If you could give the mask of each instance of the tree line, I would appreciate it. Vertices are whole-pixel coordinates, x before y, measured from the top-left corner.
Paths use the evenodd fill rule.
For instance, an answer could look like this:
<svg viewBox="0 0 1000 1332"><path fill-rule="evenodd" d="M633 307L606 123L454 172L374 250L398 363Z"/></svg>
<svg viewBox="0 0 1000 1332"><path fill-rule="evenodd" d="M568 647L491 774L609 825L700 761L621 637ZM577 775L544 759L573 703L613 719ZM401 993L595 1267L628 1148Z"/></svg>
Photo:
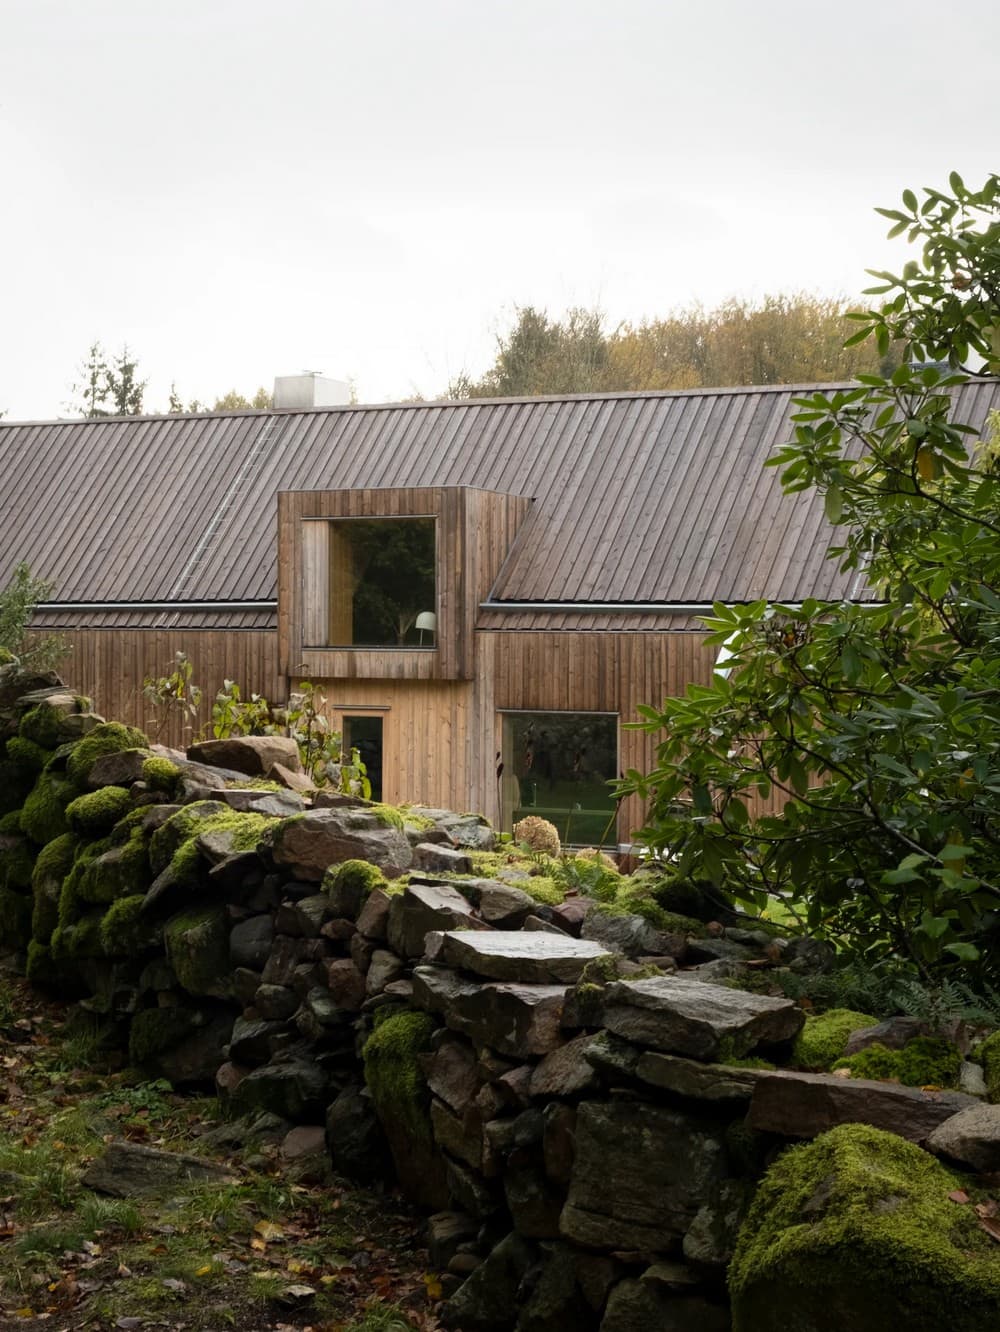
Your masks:
<svg viewBox="0 0 1000 1332"><path fill-rule="evenodd" d="M602 311L576 307L557 320L532 306L516 308L513 326L497 336L494 363L477 379L463 373L449 384L448 396L459 398L497 397L799 383L846 382L861 374L890 374L900 361L897 347L890 347L885 354L868 344L842 345L854 328L849 316L856 309L843 300L801 293L765 296L758 302L732 297L711 310L696 304L659 318L608 328Z"/></svg>
<svg viewBox="0 0 1000 1332"><path fill-rule="evenodd" d="M801 383L847 382L862 374L891 374L900 362L895 344L883 352L868 343L845 347L855 307L840 299L797 293L765 296L757 302L734 297L709 310L697 304L651 319L609 327L603 311L576 307L557 318L533 306L515 307L513 324L497 335L494 361L478 378L464 372L447 384L446 397L457 399ZM87 418L143 414L147 379L141 376L138 359L127 345L111 356L95 341L80 366L69 409ZM264 386L248 397L233 389L211 400L184 400L172 384L167 410L170 414L271 408L273 396Z"/></svg>

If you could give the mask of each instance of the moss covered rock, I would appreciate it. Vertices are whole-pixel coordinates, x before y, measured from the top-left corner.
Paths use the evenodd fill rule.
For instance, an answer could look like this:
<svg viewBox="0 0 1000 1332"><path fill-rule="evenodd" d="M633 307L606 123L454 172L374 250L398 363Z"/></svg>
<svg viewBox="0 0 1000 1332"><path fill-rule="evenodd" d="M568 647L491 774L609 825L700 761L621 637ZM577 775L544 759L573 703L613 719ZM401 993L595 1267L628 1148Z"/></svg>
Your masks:
<svg viewBox="0 0 1000 1332"><path fill-rule="evenodd" d="M81 789L85 787L90 770L96 760L103 755L130 749L148 748L149 740L139 729L112 722L98 724L85 738L75 745L67 763L67 772L70 779Z"/></svg>
<svg viewBox="0 0 1000 1332"><path fill-rule="evenodd" d="M168 959L182 988L191 995L229 998L232 992L229 940L230 923L223 907L206 907L175 915L164 925L164 942Z"/></svg>
<svg viewBox="0 0 1000 1332"><path fill-rule="evenodd" d="M829 1070L844 1053L847 1041L852 1032L877 1025L877 1018L847 1009L831 1009L825 1013L816 1015L807 1015L804 1026L796 1039L793 1049L793 1060L796 1066L804 1070L816 1072Z"/></svg>
<svg viewBox="0 0 1000 1332"><path fill-rule="evenodd" d="M441 1207L448 1204L442 1158L435 1147L429 1111L430 1095L419 1056L428 1050L437 1022L429 1014L405 1011L393 1014L381 1021L366 1043L363 1052L365 1077L377 1115L390 1146L399 1179L408 1197L432 1207Z"/></svg>
<svg viewBox="0 0 1000 1332"><path fill-rule="evenodd" d="M101 928L103 913L99 911L90 911L65 924L60 923L52 934L50 945L52 956L56 961L78 962L85 959L98 958L105 956L101 940Z"/></svg>
<svg viewBox="0 0 1000 1332"><path fill-rule="evenodd" d="M150 789L172 793L181 775L180 767L165 757L155 755L145 761L142 768L142 779Z"/></svg>
<svg viewBox="0 0 1000 1332"><path fill-rule="evenodd" d="M70 830L84 837L99 837L109 832L131 809L131 798L127 790L114 786L106 786L96 791L79 796L70 802L66 809L66 817Z"/></svg>
<svg viewBox="0 0 1000 1332"><path fill-rule="evenodd" d="M956 1177L920 1148L891 1134L862 1125L841 1125L809 1144L786 1151L765 1175L741 1232L729 1276L735 1332L825 1332L836 1327L858 1332L881 1332L886 1327L904 1327L910 1332L979 1332L1000 1323L1000 1266L994 1241L980 1228L973 1207L956 1206L947 1195L960 1184Z"/></svg>
<svg viewBox="0 0 1000 1332"><path fill-rule="evenodd" d="M70 830L66 817L65 809L78 793L74 785L57 772L48 769L40 774L24 803L21 816L22 829L37 845L42 846Z"/></svg>
<svg viewBox="0 0 1000 1332"><path fill-rule="evenodd" d="M19 725L19 736L44 749L52 750L64 743L76 741L101 725L101 718L90 711L90 701L67 693L58 693L38 703L24 714Z"/></svg>
<svg viewBox="0 0 1000 1332"><path fill-rule="evenodd" d="M329 868L323 878L322 888L328 895L334 916L355 920L374 888L386 889L388 882L379 867L367 861L356 859L351 859Z"/></svg>
<svg viewBox="0 0 1000 1332"><path fill-rule="evenodd" d="M15 736L7 741L6 749L8 759L20 766L26 774L30 774L35 777L44 769L47 763L52 756L52 750L45 748L31 740L21 736Z"/></svg>
<svg viewBox="0 0 1000 1332"><path fill-rule="evenodd" d="M236 812L220 801L198 801L180 809L155 831L150 842L149 856L152 873L159 874L169 865L176 883L193 884L197 882L202 866L202 860L196 841L202 835L225 834L227 849L232 854L253 851L259 846L266 832L281 820L257 814Z"/></svg>
<svg viewBox="0 0 1000 1332"><path fill-rule="evenodd" d="M136 894L144 894L151 881L146 844L140 831L135 833L124 845L101 843L104 847L100 853L88 858L75 883L77 893L83 901L105 905Z"/></svg>
<svg viewBox="0 0 1000 1332"><path fill-rule="evenodd" d="M32 937L38 943L47 945L58 922L59 903L65 878L71 871L79 840L71 833L67 833L44 846L36 860L32 876L33 911L32 922Z"/></svg>
<svg viewBox="0 0 1000 1332"><path fill-rule="evenodd" d="M102 920L100 935L103 950L110 957L138 957L155 950L163 943L163 925L142 911L146 896L142 893L124 897L112 903Z"/></svg>

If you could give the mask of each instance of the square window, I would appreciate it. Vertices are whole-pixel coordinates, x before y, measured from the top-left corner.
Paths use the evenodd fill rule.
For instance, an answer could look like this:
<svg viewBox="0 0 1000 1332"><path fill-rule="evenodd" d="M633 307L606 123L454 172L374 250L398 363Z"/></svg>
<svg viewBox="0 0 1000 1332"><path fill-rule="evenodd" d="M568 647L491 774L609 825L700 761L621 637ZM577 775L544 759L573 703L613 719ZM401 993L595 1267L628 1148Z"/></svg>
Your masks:
<svg viewBox="0 0 1000 1332"><path fill-rule="evenodd" d="M328 646L337 647L435 649L437 618L436 572L436 520L432 517L394 517L373 519L338 519L330 521Z"/></svg>

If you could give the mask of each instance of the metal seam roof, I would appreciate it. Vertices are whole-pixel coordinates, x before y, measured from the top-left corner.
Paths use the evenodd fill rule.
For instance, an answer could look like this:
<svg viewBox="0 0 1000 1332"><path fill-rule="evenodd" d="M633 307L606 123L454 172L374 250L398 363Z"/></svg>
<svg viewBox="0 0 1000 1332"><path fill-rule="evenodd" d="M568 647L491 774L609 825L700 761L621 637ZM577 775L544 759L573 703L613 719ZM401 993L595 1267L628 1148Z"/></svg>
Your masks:
<svg viewBox="0 0 1000 1332"><path fill-rule="evenodd" d="M793 432L789 418L796 395L843 386L813 385L428 403L45 423L0 423L0 582L22 558L36 575L53 581L58 602L165 601L182 593L185 601L267 601L276 597L276 495L279 490L464 485L534 496L535 502L490 594L493 601L610 603L827 599L849 595L849 577L823 556L831 536L817 495L783 496L776 470L763 468L767 455ZM1000 403L1000 383L979 379L957 390L959 412L977 429ZM205 535L266 422L276 427L246 488L238 488L208 541ZM181 589L181 575L200 541L204 557Z"/></svg>

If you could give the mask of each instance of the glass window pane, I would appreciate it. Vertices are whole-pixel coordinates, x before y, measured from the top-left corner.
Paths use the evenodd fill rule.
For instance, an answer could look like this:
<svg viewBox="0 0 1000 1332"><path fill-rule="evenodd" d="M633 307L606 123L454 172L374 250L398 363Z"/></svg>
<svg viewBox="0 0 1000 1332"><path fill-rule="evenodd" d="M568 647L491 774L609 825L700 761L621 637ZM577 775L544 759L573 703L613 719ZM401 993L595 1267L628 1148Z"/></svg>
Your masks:
<svg viewBox="0 0 1000 1332"><path fill-rule="evenodd" d="M436 647L435 519L431 518L337 519L330 523L330 579L329 646L432 648Z"/></svg>
<svg viewBox="0 0 1000 1332"><path fill-rule="evenodd" d="M557 712L505 713L503 720L503 760L504 826L508 831L520 819L532 813L554 823L564 845L614 844L618 839L614 815L616 806L607 783L617 777L617 715Z"/></svg>

